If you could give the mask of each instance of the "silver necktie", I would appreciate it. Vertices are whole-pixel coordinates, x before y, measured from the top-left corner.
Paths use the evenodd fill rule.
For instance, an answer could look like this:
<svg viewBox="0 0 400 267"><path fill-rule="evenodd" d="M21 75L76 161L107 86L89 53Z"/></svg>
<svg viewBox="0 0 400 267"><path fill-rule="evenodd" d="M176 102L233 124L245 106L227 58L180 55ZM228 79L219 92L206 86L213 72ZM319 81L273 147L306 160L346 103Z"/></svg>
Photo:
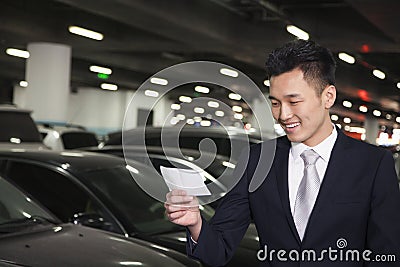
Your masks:
<svg viewBox="0 0 400 267"><path fill-rule="evenodd" d="M319 156L314 150L310 149L305 151L300 155L304 162L304 175L299 186L295 202L294 215L294 221L299 235L301 240L303 240L304 234L308 221L310 215L316 200L319 191L320 185L320 181L315 164L319 157Z"/></svg>

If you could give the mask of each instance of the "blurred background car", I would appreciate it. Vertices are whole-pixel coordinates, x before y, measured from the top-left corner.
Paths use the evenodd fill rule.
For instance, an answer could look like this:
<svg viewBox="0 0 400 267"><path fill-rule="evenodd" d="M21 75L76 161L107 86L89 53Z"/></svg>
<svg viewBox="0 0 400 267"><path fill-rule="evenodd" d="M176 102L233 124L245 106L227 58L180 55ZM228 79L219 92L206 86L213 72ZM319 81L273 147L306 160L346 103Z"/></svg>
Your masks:
<svg viewBox="0 0 400 267"><path fill-rule="evenodd" d="M74 149L94 146L98 146L99 142L95 133L88 131L83 127L78 125L63 124L36 122L39 131L43 139L43 143L48 147L53 150L57 150L59 151L69 149Z"/></svg>
<svg viewBox="0 0 400 267"><path fill-rule="evenodd" d="M34 199L26 195L0 176L0 266L73 266L119 266L129 265L154 266L186 266L189 261L179 262L164 252L168 249L133 238L129 238L111 233L87 227L71 224L63 224L50 213L36 203ZM200 266L193 261L192 266Z"/></svg>
<svg viewBox="0 0 400 267"><path fill-rule="evenodd" d="M146 194L136 181L158 186L162 190L166 193L168 189L165 183L158 183L162 178L153 167L133 161L129 161L129 165L121 158L95 153L65 151L61 152L32 150L23 152L0 151L1 174L28 192L60 219L65 222L71 221L75 223L98 228L128 236L132 236L184 253L186 252L186 232L184 228L169 222L165 215L165 210L162 202L158 201ZM254 225L251 225L234 257L228 266L254 266L258 264L256 253L259 247L257 234ZM202 215L209 220L215 211L207 205L201 205Z"/></svg>

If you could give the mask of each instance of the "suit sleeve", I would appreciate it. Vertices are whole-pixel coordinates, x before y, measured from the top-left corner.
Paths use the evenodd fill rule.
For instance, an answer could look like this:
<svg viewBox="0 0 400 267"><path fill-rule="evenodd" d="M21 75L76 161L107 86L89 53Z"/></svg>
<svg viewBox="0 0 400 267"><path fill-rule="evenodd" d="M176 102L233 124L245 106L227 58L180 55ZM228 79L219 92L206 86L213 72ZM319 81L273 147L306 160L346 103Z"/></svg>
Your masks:
<svg viewBox="0 0 400 267"><path fill-rule="evenodd" d="M371 197L371 201L370 214L368 222L367 246L372 252L370 259L374 260L365 265L369 267L378 266L400 266L400 193L392 155L389 152L385 151L377 171ZM375 255L395 255L396 258L396 262L382 262L376 261Z"/></svg>
<svg viewBox="0 0 400 267"><path fill-rule="evenodd" d="M201 231L196 245L189 241L187 244L187 252L189 256L197 259L210 266L224 266L232 257L236 248L245 234L251 220L251 214L249 205L248 192L247 170L246 169L247 161L242 156L235 170L234 178L240 176L240 179L230 192L226 194L218 207L214 216L209 222L203 219ZM239 174L242 169L243 175ZM190 239L190 235L188 235L188 240Z"/></svg>

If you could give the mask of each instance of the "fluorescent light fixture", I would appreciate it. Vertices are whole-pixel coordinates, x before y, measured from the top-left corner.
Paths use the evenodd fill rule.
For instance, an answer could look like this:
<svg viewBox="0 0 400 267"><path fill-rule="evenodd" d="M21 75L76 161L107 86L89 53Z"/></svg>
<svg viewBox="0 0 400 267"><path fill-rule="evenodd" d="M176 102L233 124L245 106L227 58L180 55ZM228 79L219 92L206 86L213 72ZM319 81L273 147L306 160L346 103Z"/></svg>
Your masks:
<svg viewBox="0 0 400 267"><path fill-rule="evenodd" d="M192 119L187 119L186 123L190 125L193 125L194 124L194 120Z"/></svg>
<svg viewBox="0 0 400 267"><path fill-rule="evenodd" d="M136 173L134 174L139 174L139 171L135 168L129 165L126 165L126 169L127 169L131 172Z"/></svg>
<svg viewBox="0 0 400 267"><path fill-rule="evenodd" d="M154 84L162 85L164 86L168 84L168 80L161 78L154 77L150 79L150 82Z"/></svg>
<svg viewBox="0 0 400 267"><path fill-rule="evenodd" d="M96 73L100 73L110 75L112 72L113 71L109 68L93 65L89 67L89 70Z"/></svg>
<svg viewBox="0 0 400 267"><path fill-rule="evenodd" d="M234 116L234 118L239 120L243 119L243 115L239 113L235 113Z"/></svg>
<svg viewBox="0 0 400 267"><path fill-rule="evenodd" d="M172 117L170 121L170 124L175 125L180 121L178 118L174 117Z"/></svg>
<svg viewBox="0 0 400 267"><path fill-rule="evenodd" d="M196 116L192 119L196 122L201 122L202 120L202 118L200 117Z"/></svg>
<svg viewBox="0 0 400 267"><path fill-rule="evenodd" d="M195 113L202 114L205 112L204 108L199 107L195 107L194 110Z"/></svg>
<svg viewBox="0 0 400 267"><path fill-rule="evenodd" d="M352 103L349 101L346 100L342 102L343 106L349 108L353 107L352 106Z"/></svg>
<svg viewBox="0 0 400 267"><path fill-rule="evenodd" d="M350 127L350 131L349 129L350 132L354 132L362 134L365 134L366 133L366 129L361 127Z"/></svg>
<svg viewBox="0 0 400 267"><path fill-rule="evenodd" d="M100 41L104 38L103 34L90 30L81 27L75 26L69 26L68 30L71 33L95 40Z"/></svg>
<svg viewBox="0 0 400 267"><path fill-rule="evenodd" d="M205 94L209 93L210 89L208 87L200 86L195 86L195 91L201 93L205 93Z"/></svg>
<svg viewBox="0 0 400 267"><path fill-rule="evenodd" d="M152 90L145 90L145 95L151 97L158 97L159 95L160 94L156 91Z"/></svg>
<svg viewBox="0 0 400 267"><path fill-rule="evenodd" d="M179 101L186 103L191 103L192 102L192 98L191 98L187 96L180 96L179 99Z"/></svg>
<svg viewBox="0 0 400 267"><path fill-rule="evenodd" d="M28 86L28 82L26 81L20 81L19 84L19 86L23 87L27 87Z"/></svg>
<svg viewBox="0 0 400 267"><path fill-rule="evenodd" d="M236 165L227 161L223 161L222 165L226 167L234 169L236 166Z"/></svg>
<svg viewBox="0 0 400 267"><path fill-rule="evenodd" d="M224 116L224 112L220 110L216 110L218 111L215 111L215 115L219 117L223 117Z"/></svg>
<svg viewBox="0 0 400 267"><path fill-rule="evenodd" d="M309 34L303 30L293 25L287 25L286 30L293 35L299 38L299 39L308 40L309 38Z"/></svg>
<svg viewBox="0 0 400 267"><path fill-rule="evenodd" d="M11 137L10 140L11 143L20 144L21 143L21 139L16 137Z"/></svg>
<svg viewBox="0 0 400 267"><path fill-rule="evenodd" d="M171 109L174 110L180 110L181 107L180 104L171 104Z"/></svg>
<svg viewBox="0 0 400 267"><path fill-rule="evenodd" d="M338 54L339 59L340 59L350 64L354 64L355 62L355 58L352 56L346 53L342 52Z"/></svg>
<svg viewBox="0 0 400 267"><path fill-rule="evenodd" d="M391 120L392 116L391 114L386 114L386 116L385 116L387 120Z"/></svg>
<svg viewBox="0 0 400 267"><path fill-rule="evenodd" d="M230 98L230 99L239 101L240 99L241 101L241 96L239 94L231 93L227 96Z"/></svg>
<svg viewBox="0 0 400 267"><path fill-rule="evenodd" d="M142 266L143 264L142 262L126 261L122 262L119 262L120 265L127 266Z"/></svg>
<svg viewBox="0 0 400 267"><path fill-rule="evenodd" d="M350 131L351 127L349 125L345 125L344 130L346 131Z"/></svg>
<svg viewBox="0 0 400 267"><path fill-rule="evenodd" d="M396 122L400 123L400 117L396 117Z"/></svg>
<svg viewBox="0 0 400 267"><path fill-rule="evenodd" d="M232 77L236 78L239 75L237 71L225 68L221 68L220 71L221 74Z"/></svg>
<svg viewBox="0 0 400 267"><path fill-rule="evenodd" d="M351 118L347 117L346 116L343 120L344 123L351 123Z"/></svg>
<svg viewBox="0 0 400 267"><path fill-rule="evenodd" d="M202 120L200 123L200 125L204 127L208 127L211 126L211 121L206 120Z"/></svg>
<svg viewBox="0 0 400 267"><path fill-rule="evenodd" d="M215 101L209 101L208 104L208 106L214 108L218 108L219 107L219 103Z"/></svg>
<svg viewBox="0 0 400 267"><path fill-rule="evenodd" d="M385 79L386 76L385 73L377 69L376 69L374 70L373 71L373 75L378 78L381 79Z"/></svg>
<svg viewBox="0 0 400 267"><path fill-rule="evenodd" d="M180 120L185 120L185 115L183 114L178 114L177 113L176 118Z"/></svg>
<svg viewBox="0 0 400 267"><path fill-rule="evenodd" d="M106 90L110 90L114 91L118 89L118 86L114 84L104 83L102 83L101 86L102 89Z"/></svg>
<svg viewBox="0 0 400 267"><path fill-rule="evenodd" d="M337 115L333 114L331 116L331 120L334 121L338 121L339 119L339 117Z"/></svg>
<svg viewBox="0 0 400 267"><path fill-rule="evenodd" d="M362 104L359 108L359 111L364 113L368 112L368 110L367 106L363 105Z"/></svg>
<svg viewBox="0 0 400 267"><path fill-rule="evenodd" d="M397 83L397 88L400 89L400 82Z"/></svg>
<svg viewBox="0 0 400 267"><path fill-rule="evenodd" d="M238 106L233 106L232 109L234 112L240 112L238 113L242 112L242 107Z"/></svg>
<svg viewBox="0 0 400 267"><path fill-rule="evenodd" d="M378 117L381 116L381 111L377 110L374 110L373 113L373 115Z"/></svg>
<svg viewBox="0 0 400 267"><path fill-rule="evenodd" d="M268 87L270 86L270 81L267 79L268 80L264 80L264 85Z"/></svg>
<svg viewBox="0 0 400 267"><path fill-rule="evenodd" d="M6 51L7 54L11 56L19 57L27 59L28 57L29 59L30 53L28 51L12 48L7 48Z"/></svg>

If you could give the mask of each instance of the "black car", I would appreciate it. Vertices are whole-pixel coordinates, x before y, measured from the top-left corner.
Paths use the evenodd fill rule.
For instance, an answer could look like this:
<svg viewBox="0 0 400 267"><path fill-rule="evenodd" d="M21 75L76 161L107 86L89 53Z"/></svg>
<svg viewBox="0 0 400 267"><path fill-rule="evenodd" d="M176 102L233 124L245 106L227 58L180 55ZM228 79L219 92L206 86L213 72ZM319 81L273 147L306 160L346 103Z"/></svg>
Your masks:
<svg viewBox="0 0 400 267"><path fill-rule="evenodd" d="M186 266L187 261L180 262L166 254L165 248L140 240L82 226L63 223L39 205L35 203L34 199L26 195L9 182L0 176L0 266L100 266L117 266L132 265L155 266Z"/></svg>
<svg viewBox="0 0 400 267"><path fill-rule="evenodd" d="M158 201L146 194L136 181L140 180L151 184L162 177L154 169L144 164L132 161L128 166L122 158L95 153L73 152L37 151L14 152L10 151L0 151L1 173L29 193L50 210L64 222L70 221L118 233L127 236L132 236L185 253L186 234L184 228L171 223L166 218L163 202ZM255 228L251 226L232 260L228 266L254 266L258 264L256 253L258 249L258 239ZM205 205L201 207L204 217L209 218L213 215L213 209ZM168 189L164 183L165 194Z"/></svg>

